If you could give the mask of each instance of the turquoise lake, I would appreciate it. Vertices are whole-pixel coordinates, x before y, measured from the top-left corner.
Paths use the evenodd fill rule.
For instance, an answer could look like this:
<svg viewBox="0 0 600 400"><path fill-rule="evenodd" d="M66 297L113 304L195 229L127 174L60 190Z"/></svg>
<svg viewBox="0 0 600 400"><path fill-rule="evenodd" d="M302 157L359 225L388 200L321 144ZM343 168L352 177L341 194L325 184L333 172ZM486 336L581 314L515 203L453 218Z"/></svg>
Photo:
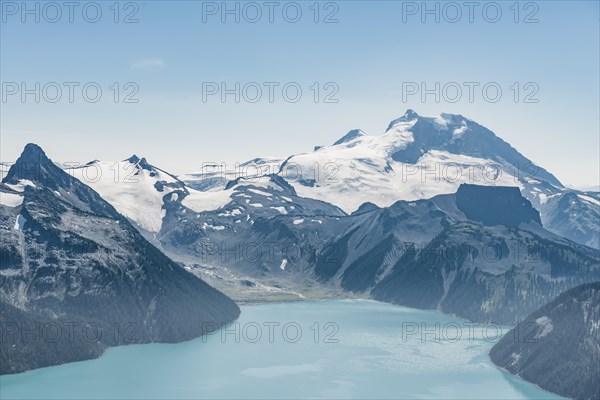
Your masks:
<svg viewBox="0 0 600 400"><path fill-rule="evenodd" d="M405 399L412 398L435 399L545 399L558 397L496 368L489 359L488 352L500 335L497 327L470 323L464 320L432 311L423 311L366 300L328 300L243 306L240 320L223 331L185 343L133 345L109 349L101 358L0 377L0 398L4 400L16 398L38 399L92 399L235 398L332 398Z"/></svg>

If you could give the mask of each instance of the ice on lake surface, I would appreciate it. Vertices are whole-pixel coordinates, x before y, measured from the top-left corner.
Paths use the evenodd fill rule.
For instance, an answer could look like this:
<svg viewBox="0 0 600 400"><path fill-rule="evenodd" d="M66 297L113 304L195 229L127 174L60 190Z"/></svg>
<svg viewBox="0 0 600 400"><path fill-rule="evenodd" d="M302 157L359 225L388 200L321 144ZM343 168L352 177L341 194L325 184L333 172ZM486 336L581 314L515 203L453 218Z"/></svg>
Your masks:
<svg viewBox="0 0 600 400"><path fill-rule="evenodd" d="M432 311L418 310L365 300L331 300L311 302L298 302L244 306L239 320L225 330L186 343L133 345L109 349L100 359L68 364L0 377L0 399L25 398L74 398L78 399L133 398L147 399L158 398L334 398L405 399L409 398L480 399L542 399L558 397L496 368L486 354L500 335L499 328L492 325L472 324L464 320Z"/></svg>

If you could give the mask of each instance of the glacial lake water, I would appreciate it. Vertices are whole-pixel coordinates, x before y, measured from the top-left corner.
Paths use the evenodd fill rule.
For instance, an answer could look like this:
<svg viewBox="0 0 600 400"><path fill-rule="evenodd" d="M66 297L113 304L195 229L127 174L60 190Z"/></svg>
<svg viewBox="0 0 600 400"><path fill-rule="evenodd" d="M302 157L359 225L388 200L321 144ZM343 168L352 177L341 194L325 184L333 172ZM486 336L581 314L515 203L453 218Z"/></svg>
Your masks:
<svg viewBox="0 0 600 400"><path fill-rule="evenodd" d="M135 398L140 399L195 398L227 399L300 398L437 399L545 399L558 397L496 368L488 358L488 351L499 337L496 327L481 325L472 325L463 320L431 311L423 311L364 300L333 300L327 301L285 303L244 306L239 320L225 331L184 343L134 345L111 348L99 359L69 364L0 377L0 398L4 400L20 398L33 399L84 399Z"/></svg>

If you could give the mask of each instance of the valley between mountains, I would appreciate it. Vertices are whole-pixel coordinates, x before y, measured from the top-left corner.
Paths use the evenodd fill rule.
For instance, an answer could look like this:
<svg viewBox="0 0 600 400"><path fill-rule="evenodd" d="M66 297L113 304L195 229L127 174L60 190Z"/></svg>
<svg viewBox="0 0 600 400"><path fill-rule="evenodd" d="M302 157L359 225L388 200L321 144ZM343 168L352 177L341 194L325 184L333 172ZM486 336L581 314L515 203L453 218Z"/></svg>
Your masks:
<svg viewBox="0 0 600 400"><path fill-rule="evenodd" d="M65 166L51 161L40 147L31 143L7 170L0 186L0 322L20 325L43 321L94 323L106 330L134 322L138 343L186 341L233 322L240 314L235 302L249 303L331 298L366 298L419 309L436 310L477 322L516 326L529 321L539 327L536 345L510 342L508 335L495 346L490 356L497 365L559 395L577 398L597 398L600 392L596 371L600 355L600 333L598 283L600 279L600 193L574 190L564 186L552 173L535 164L487 128L462 115L421 116L411 109L390 123L385 133L376 137L354 129L330 146L317 146L310 152L279 158L256 158L242 165L242 173L213 169L177 176L135 155L118 162L94 160L79 166ZM20 346L18 342L2 342L0 373L6 374L97 357L108 347L127 344L126 335L90 343L75 334L74 341L36 348ZM554 369L551 376L532 355L566 344L570 337L577 341L570 351L544 356L544 361L573 367ZM590 379L576 379L582 373Z"/></svg>

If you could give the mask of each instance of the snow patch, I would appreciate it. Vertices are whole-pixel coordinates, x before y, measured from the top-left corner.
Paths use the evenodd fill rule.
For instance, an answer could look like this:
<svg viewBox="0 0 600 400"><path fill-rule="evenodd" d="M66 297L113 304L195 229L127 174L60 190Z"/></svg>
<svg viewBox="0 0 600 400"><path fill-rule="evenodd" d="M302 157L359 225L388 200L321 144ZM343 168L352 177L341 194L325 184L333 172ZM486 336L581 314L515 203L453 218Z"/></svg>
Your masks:
<svg viewBox="0 0 600 400"><path fill-rule="evenodd" d="M435 127L439 130L446 130L448 129L448 125L451 121L445 118L441 115L434 117Z"/></svg>
<svg viewBox="0 0 600 400"><path fill-rule="evenodd" d="M10 207L16 207L22 204L23 202L24 197L20 195L11 193L1 192L0 193L0 205Z"/></svg>
<svg viewBox="0 0 600 400"><path fill-rule="evenodd" d="M537 180L527 177L524 177L524 179L527 183L534 184L541 184L541 182Z"/></svg>
<svg viewBox="0 0 600 400"><path fill-rule="evenodd" d="M271 193L266 192L261 190L255 189L248 189L248 191L253 193L258 194L262 196L267 196L265 197L271 196Z"/></svg>
<svg viewBox="0 0 600 400"><path fill-rule="evenodd" d="M461 125L461 127L454 129L453 134L453 138L459 138L466 132L468 128L467 127L466 122L463 121Z"/></svg>
<svg viewBox="0 0 600 400"><path fill-rule="evenodd" d="M6 184L6 186L7 186L14 190L18 192L23 192L26 186L30 186L36 189L36 185L31 181L26 179L22 179L16 184Z"/></svg>
<svg viewBox="0 0 600 400"><path fill-rule="evenodd" d="M216 210L223 207L232 201L231 196L233 193L232 189L227 190L209 191L204 192L198 191L188 188L189 194L182 201L182 205L196 212Z"/></svg>
<svg viewBox="0 0 600 400"><path fill-rule="evenodd" d="M23 231L23 228L26 222L25 216L24 218L23 215L19 214L15 220L14 229L18 231Z"/></svg>
<svg viewBox="0 0 600 400"><path fill-rule="evenodd" d="M163 207L163 197L177 188L163 185L163 192L159 191L155 186L159 182L176 186L178 182L173 176L157 168L148 169L138 164L126 160L121 162L105 162L97 161L89 163L82 167L77 167L66 170L68 173L96 191L122 214L136 223L143 229L150 232L158 232L162 226L162 221L166 213Z"/></svg>
<svg viewBox="0 0 600 400"><path fill-rule="evenodd" d="M203 230L210 229L218 231L221 231L226 229L226 227L224 226L219 225L215 226L205 223L202 226L202 228Z"/></svg>
<svg viewBox="0 0 600 400"><path fill-rule="evenodd" d="M544 337L548 334L553 330L552 320L548 317L547 316L543 316L535 320L535 322L541 327L542 331L537 334L537 337Z"/></svg>
<svg viewBox="0 0 600 400"><path fill-rule="evenodd" d="M518 363L521 356L522 355L513 352L511 355L511 365L514 365Z"/></svg>
<svg viewBox="0 0 600 400"><path fill-rule="evenodd" d="M600 206L600 201L594 198L589 196L583 195L578 194L577 196L581 199L587 202L593 203L594 204Z"/></svg>
<svg viewBox="0 0 600 400"><path fill-rule="evenodd" d="M218 216L223 217L228 217L237 216L242 214L241 210L236 208L237 209L230 210L232 211L227 210L224 212L218 214Z"/></svg>

